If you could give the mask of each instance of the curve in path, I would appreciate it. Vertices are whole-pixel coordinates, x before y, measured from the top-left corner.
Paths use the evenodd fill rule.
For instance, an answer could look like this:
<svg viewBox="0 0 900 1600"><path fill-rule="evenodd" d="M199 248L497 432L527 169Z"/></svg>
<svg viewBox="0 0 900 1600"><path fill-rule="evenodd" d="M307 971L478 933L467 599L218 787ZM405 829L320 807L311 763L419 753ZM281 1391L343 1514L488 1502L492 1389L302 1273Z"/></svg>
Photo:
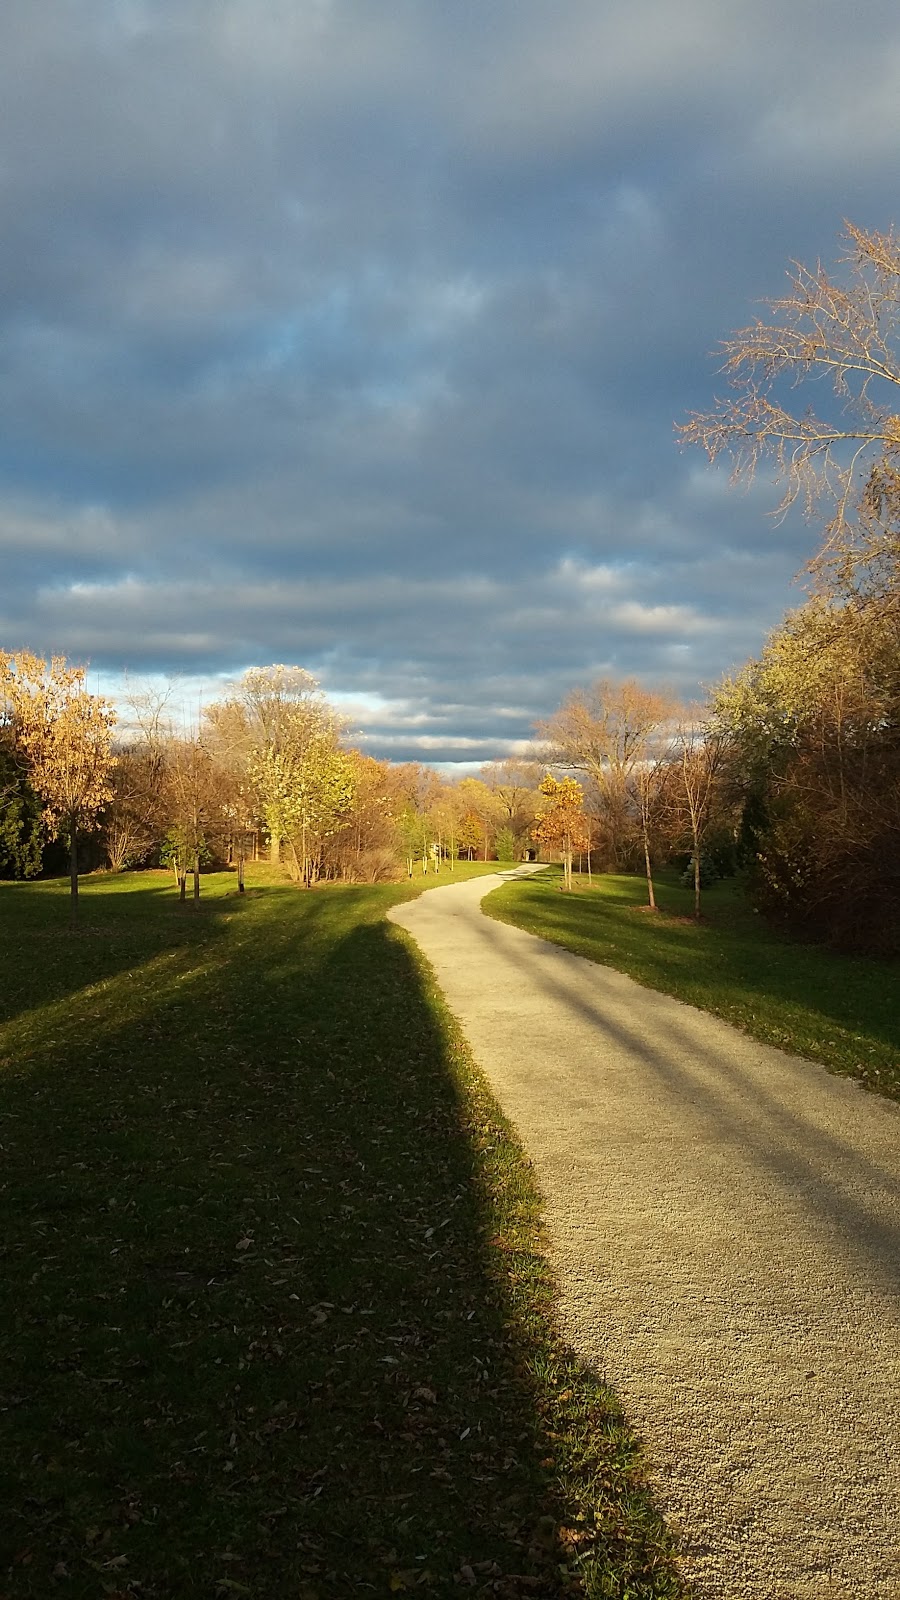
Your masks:
<svg viewBox="0 0 900 1600"><path fill-rule="evenodd" d="M578 1351L606 1376L644 1439L657 1494L682 1541L685 1570L701 1596L735 1600L900 1600L900 1108L816 1066L755 1042L706 1014L480 913L480 901L499 881L490 877L431 891L390 913L419 943L496 1094L532 1157L543 1192L567 1335Z"/></svg>

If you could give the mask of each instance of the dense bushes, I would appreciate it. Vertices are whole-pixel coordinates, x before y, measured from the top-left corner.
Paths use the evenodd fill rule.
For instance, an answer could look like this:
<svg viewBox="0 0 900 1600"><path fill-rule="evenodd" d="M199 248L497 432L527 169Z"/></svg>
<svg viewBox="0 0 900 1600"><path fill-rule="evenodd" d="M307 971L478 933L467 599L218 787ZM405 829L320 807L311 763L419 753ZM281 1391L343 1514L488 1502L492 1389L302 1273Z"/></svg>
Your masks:
<svg viewBox="0 0 900 1600"><path fill-rule="evenodd" d="M771 639L761 658L719 691L718 708L733 737L733 767L744 792L742 839L752 897L763 912L787 927L845 948L890 952L900 950L900 607L889 589L875 596L812 601L788 618Z"/></svg>

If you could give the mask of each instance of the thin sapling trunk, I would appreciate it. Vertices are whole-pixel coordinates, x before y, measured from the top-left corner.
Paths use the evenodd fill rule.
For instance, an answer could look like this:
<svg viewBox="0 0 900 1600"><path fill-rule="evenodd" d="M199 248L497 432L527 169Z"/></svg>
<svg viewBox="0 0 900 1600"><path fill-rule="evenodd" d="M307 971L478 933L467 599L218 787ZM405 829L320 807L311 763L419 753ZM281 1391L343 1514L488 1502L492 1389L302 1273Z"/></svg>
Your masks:
<svg viewBox="0 0 900 1600"><path fill-rule="evenodd" d="M78 877L77 828L77 820L74 815L70 815L69 824L70 890L70 902L71 918L73 923L77 921L78 909L78 894L79 890Z"/></svg>
<svg viewBox="0 0 900 1600"><path fill-rule="evenodd" d="M655 911L657 909L655 898L649 842L646 826L643 830L643 843L649 907Z"/></svg>

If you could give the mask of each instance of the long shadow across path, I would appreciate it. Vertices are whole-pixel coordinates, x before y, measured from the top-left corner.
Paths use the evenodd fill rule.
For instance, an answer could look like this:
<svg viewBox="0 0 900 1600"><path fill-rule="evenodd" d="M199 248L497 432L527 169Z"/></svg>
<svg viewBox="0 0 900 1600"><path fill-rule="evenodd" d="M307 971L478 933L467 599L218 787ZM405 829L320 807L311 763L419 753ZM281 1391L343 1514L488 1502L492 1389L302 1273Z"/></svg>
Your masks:
<svg viewBox="0 0 900 1600"><path fill-rule="evenodd" d="M688 1571L705 1595L766 1600L820 1600L821 1595L896 1600L900 1587L900 1239L900 1107L741 1034L715 1018L480 913L480 901L493 884L485 879L437 892L391 913L421 946L496 1093L535 1162L562 1282L567 1326L581 1356L600 1365L648 1442L664 1506L682 1535Z"/></svg>

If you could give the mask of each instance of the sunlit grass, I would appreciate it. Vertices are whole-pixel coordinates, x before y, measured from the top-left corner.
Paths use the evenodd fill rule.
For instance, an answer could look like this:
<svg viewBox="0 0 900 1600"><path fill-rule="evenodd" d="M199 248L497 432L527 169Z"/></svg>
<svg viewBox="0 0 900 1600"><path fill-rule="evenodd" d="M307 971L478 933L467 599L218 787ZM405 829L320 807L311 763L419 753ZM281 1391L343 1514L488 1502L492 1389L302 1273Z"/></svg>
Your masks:
<svg viewBox="0 0 900 1600"><path fill-rule="evenodd" d="M139 1600L186 1596L326 1597L389 1592L649 1596L678 1595L662 1528L642 1485L635 1444L608 1390L559 1343L533 1177L409 940L382 919L387 908L425 884L302 891L260 866L239 898L233 874L205 876L199 911L180 904L165 874L85 879L78 931L69 930L64 884L0 885L0 1073L3 1312L0 1322L0 1595L19 1597L133 1595ZM458 876L493 870L475 862Z"/></svg>
<svg viewBox="0 0 900 1600"><path fill-rule="evenodd" d="M702 922L691 919L692 892L680 888L672 873L663 873L657 887L661 910L657 916L647 910L645 881L628 875L575 878L575 892L563 894L557 874L548 873L500 888L483 903L487 913L630 975L641 983L716 1014L763 1041L814 1060L894 1097L900 1095L900 964L847 957L779 937L752 911L735 880L720 882L704 894Z"/></svg>

